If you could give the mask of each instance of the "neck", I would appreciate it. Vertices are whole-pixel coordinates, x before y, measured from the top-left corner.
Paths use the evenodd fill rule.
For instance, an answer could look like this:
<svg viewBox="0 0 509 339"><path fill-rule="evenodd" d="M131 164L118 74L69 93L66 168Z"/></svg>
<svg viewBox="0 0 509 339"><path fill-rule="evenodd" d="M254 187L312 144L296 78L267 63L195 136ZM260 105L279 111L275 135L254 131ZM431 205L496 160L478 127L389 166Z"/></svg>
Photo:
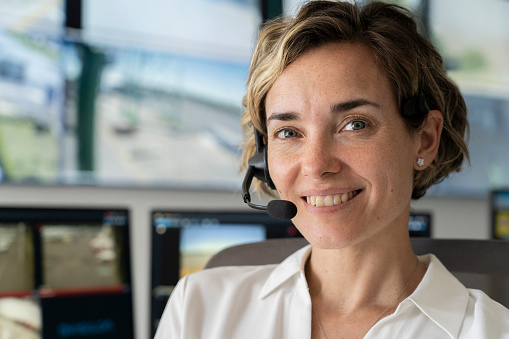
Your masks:
<svg viewBox="0 0 509 339"><path fill-rule="evenodd" d="M306 275L313 301L318 302L321 306L334 312L347 313L376 305L380 308L392 303L405 286L412 276L412 279L400 297L404 298L411 294L417 286L425 272L424 267L414 273L417 261L407 234L405 239L377 239L377 241L366 241L360 244L340 249L322 249L313 247L311 255L306 266Z"/></svg>

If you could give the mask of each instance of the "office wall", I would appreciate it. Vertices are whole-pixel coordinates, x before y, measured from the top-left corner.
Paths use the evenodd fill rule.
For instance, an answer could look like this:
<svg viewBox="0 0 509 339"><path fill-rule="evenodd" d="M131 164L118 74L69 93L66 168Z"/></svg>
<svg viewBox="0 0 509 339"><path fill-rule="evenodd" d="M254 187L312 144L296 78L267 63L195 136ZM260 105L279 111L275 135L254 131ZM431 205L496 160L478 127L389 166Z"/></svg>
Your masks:
<svg viewBox="0 0 509 339"><path fill-rule="evenodd" d="M450 199L424 198L412 203L412 209L415 211L428 211L432 213L432 219L433 225L432 236L436 238L451 238L474 239L487 239L491 237L489 199Z"/></svg>
<svg viewBox="0 0 509 339"><path fill-rule="evenodd" d="M132 228L131 239L132 244L131 249L134 298L135 327L136 339L146 339L150 337L149 321L150 313L150 250L151 236L150 211L155 208L192 210L205 209L223 210L227 209L246 210L239 192L219 192L177 191L158 189L126 189L83 187L38 187L10 186L0 187L0 206L46 207L122 207L130 209L131 213ZM438 238L489 238L490 234L489 225L489 202L485 200L423 199L412 204L412 208L416 211L428 211L433 214L434 228L433 235Z"/></svg>

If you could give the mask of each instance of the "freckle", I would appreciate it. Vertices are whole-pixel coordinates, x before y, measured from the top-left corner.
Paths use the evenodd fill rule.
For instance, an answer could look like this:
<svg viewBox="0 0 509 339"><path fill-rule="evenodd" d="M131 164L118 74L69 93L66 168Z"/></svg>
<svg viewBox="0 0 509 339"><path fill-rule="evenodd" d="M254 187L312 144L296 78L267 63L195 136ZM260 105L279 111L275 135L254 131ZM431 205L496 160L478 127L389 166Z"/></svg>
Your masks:
<svg viewBox="0 0 509 339"><path fill-rule="evenodd" d="M391 194L393 191L393 189L391 189Z"/></svg>

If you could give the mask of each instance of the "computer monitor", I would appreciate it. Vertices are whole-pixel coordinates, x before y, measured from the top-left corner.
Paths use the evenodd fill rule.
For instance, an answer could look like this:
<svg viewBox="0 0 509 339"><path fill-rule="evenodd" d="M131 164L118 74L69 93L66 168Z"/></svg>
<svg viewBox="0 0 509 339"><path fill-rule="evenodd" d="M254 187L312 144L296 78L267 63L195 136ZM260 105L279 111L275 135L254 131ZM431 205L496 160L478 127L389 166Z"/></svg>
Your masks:
<svg viewBox="0 0 509 339"><path fill-rule="evenodd" d="M423 237L427 238L432 237L432 214L429 212L424 212L413 211L410 213L409 224L409 231L410 237Z"/></svg>
<svg viewBox="0 0 509 339"><path fill-rule="evenodd" d="M244 212L234 211L161 211L151 211L152 226L152 337L154 334L168 298L179 279L185 275L202 269L210 257L222 249L235 245L260 241L271 238L297 237L301 236L290 220L276 220L264 213L253 211Z"/></svg>
<svg viewBox="0 0 509 339"><path fill-rule="evenodd" d="M491 224L492 238L495 239L505 240L509 240L509 188L507 189L503 189L495 190L491 191L490 197L491 219Z"/></svg>
<svg viewBox="0 0 509 339"><path fill-rule="evenodd" d="M129 243L129 215L126 209L78 209L56 208L5 208L0 208L0 325L3 334L10 338L133 338L133 319Z"/></svg>

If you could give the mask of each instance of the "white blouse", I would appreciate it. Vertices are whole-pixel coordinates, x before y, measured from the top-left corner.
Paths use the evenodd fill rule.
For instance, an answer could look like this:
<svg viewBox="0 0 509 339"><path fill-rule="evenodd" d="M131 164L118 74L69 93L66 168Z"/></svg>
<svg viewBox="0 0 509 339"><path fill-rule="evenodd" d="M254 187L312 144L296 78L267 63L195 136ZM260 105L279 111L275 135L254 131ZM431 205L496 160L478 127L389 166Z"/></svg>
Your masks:
<svg viewBox="0 0 509 339"><path fill-rule="evenodd" d="M205 270L186 276L180 280L170 298L159 324L155 339L235 339L252 338L275 339L311 339L311 300L303 268L311 249L310 244L293 254L279 265L222 267ZM420 261L429 265L426 274L417 288L410 296L401 302L394 313L382 319L371 328L364 338L410 338L414 339L445 338L509 338L509 310L491 299L482 291L465 288L442 264L433 254L418 257Z"/></svg>

